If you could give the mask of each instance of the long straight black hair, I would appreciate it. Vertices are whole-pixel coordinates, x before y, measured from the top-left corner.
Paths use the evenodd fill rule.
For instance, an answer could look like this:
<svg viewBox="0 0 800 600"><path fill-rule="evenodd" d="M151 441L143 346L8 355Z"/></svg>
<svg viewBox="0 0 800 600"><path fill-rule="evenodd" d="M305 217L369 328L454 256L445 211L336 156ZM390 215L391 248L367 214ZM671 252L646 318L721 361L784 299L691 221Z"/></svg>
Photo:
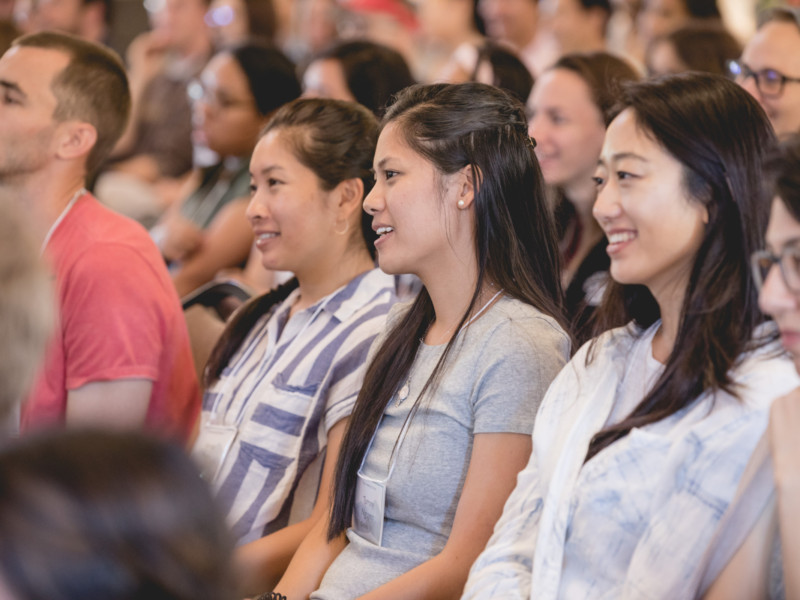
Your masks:
<svg viewBox="0 0 800 600"><path fill-rule="evenodd" d="M559 257L553 217L545 198L542 175L535 157L522 104L503 91L481 83L422 85L410 87L400 93L383 120L383 127L395 121L409 147L430 162L441 174L451 174L471 165L475 187L475 249L479 270L476 288L458 327L464 325L475 306L484 282L492 282L508 296L530 304L566 328L563 316ZM353 509L357 472L369 442L379 423L387 404L412 367L422 337L436 316L428 291L424 287L406 314L393 326L369 366L345 435L335 474L333 506L328 534L330 539L342 533L350 524ZM453 336L414 405L409 418L413 418L425 393L433 390L455 342Z"/></svg>
<svg viewBox="0 0 800 600"><path fill-rule="evenodd" d="M299 162L314 172L322 189L329 191L346 179L357 178L362 180L365 195L370 191L374 183L371 166L378 133L378 122L369 110L355 103L322 98L302 98L285 105L277 111L261 133L261 137L274 130L282 130L292 152ZM299 284L295 277L281 286L248 302L233 315L211 353L204 371L203 382L206 388L215 382L258 320L276 305L286 299ZM371 257L375 258L374 242L377 236L371 227L371 218L362 211L360 235L353 233L354 244L365 246Z"/></svg>
<svg viewBox="0 0 800 600"><path fill-rule="evenodd" d="M749 94L732 82L718 75L691 73L632 84L625 88L619 110L632 109L639 127L683 165L683 185L692 199L705 207L709 218L701 245L694 260L684 298L676 341L661 376L647 395L627 418L596 433L589 446L586 461L633 429L655 423L692 404L703 392L721 390L736 394L729 372L743 352L769 340L754 338L754 329L764 320L757 303L758 293L748 264L751 253L763 246L770 205L763 188L763 163L775 142L773 131L763 110ZM611 280L598 312L598 332L633 321L642 331L660 318L659 306L646 286L617 284ZM593 360L597 346L588 354L587 363Z"/></svg>

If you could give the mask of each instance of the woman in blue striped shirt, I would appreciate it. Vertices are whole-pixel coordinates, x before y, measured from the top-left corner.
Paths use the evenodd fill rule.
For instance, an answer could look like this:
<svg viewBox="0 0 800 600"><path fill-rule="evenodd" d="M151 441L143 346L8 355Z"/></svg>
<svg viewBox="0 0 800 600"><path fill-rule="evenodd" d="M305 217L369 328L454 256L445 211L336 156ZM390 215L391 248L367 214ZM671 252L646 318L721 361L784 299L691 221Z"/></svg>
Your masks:
<svg viewBox="0 0 800 600"><path fill-rule="evenodd" d="M374 267L374 234L360 204L374 182L370 168L377 135L377 124L371 112L356 104L332 100L300 99L281 108L265 128L250 161L251 199L247 212L265 268L293 272L296 276L283 286L248 303L232 318L208 362L201 428L193 452L216 491L239 543L260 541L239 550L245 576L243 588L268 585L272 577L279 576L300 540L323 509L344 428L361 385L368 348L382 327L394 299L394 279Z"/></svg>

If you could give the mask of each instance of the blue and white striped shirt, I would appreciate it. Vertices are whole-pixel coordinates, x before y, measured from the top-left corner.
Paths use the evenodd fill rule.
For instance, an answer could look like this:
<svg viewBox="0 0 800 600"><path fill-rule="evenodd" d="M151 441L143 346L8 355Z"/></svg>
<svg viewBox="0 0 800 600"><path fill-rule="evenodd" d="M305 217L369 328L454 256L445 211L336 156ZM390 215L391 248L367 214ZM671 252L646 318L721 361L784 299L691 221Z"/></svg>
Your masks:
<svg viewBox="0 0 800 600"><path fill-rule="evenodd" d="M383 329L388 311L396 299L394 279L377 268L357 277L337 291L288 319L290 309L300 291L295 290L285 301L259 320L216 382L206 391L203 402L203 428L210 422L238 427L238 433L213 483L235 537L242 543L252 541L309 516L316 498L328 431L351 412L365 373L367 353L376 335ZM197 443L203 443L202 431Z"/></svg>

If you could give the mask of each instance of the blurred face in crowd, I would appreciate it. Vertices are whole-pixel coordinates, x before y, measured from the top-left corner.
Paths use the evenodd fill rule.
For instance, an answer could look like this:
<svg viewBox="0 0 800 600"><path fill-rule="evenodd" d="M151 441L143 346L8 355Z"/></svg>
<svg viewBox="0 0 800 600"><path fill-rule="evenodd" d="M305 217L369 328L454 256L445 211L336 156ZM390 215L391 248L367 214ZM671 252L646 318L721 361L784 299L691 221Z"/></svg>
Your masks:
<svg viewBox="0 0 800 600"><path fill-rule="evenodd" d="M666 75L680 73L687 69L678 56L672 43L668 40L662 38L651 45L647 54L647 67L648 73L652 76Z"/></svg>
<svg viewBox="0 0 800 600"><path fill-rule="evenodd" d="M199 35L205 35L206 28L205 17L208 8L204 0L153 0L152 4L155 8L150 14L153 29L155 34L159 37L166 47L179 51L193 47Z"/></svg>
<svg viewBox="0 0 800 600"><path fill-rule="evenodd" d="M484 19L488 35L495 39L507 41L519 48L523 47L531 42L536 32L538 16L538 5L537 0L480 0L478 7L481 15Z"/></svg>
<svg viewBox="0 0 800 600"><path fill-rule="evenodd" d="M213 0L205 17L206 23L210 29L215 43L218 47L224 47L245 41L249 32L248 19L244 0Z"/></svg>
<svg viewBox="0 0 800 600"><path fill-rule="evenodd" d="M245 156L251 153L258 138L258 134L264 123L264 117L259 113L245 74L231 54L224 52L216 55L209 63L201 75L202 96L195 102L195 123L199 128L197 141L211 149L221 156Z"/></svg>
<svg viewBox="0 0 800 600"><path fill-rule="evenodd" d="M308 66L303 76L304 97L315 97L328 98L347 101L356 101L347 85L341 63L335 59L317 59Z"/></svg>
<svg viewBox="0 0 800 600"><path fill-rule="evenodd" d="M53 117L58 102L51 88L52 81L69 63L69 56L58 50L29 47L13 47L0 58L0 91L2 98L0 105L0 156L0 183L8 183L36 172L53 160L54 149L54 139L60 125Z"/></svg>
<svg viewBox="0 0 800 600"><path fill-rule="evenodd" d="M685 24L690 17L684 0L644 0L642 9L637 19L638 32L641 39L646 44L654 38L672 31Z"/></svg>
<svg viewBox="0 0 800 600"><path fill-rule="evenodd" d="M762 26L745 47L740 62L751 71L757 73L762 80L765 76L778 77L782 76L794 79L800 79L800 26L789 22L771 21ZM800 81L786 81L780 94L765 89L764 81L759 81L759 86L752 75L743 74L738 80L741 85L757 99L766 112L778 136L800 131ZM774 73L767 73L768 69Z"/></svg>
<svg viewBox="0 0 800 600"><path fill-rule="evenodd" d="M605 135L605 127L601 112L592 99L590 88L582 78L570 70L556 68L544 72L535 83L530 103L533 113L529 125L529 133L537 142L535 152L547 184L563 188L568 196L570 187L575 186L585 187L591 183Z"/></svg>
<svg viewBox="0 0 800 600"><path fill-rule="evenodd" d="M548 23L558 43L563 54L582 50L586 45L604 37L604 21L601 17L602 13L599 9L585 10L579 0L550 0L549 8L550 16Z"/></svg>
<svg viewBox="0 0 800 600"><path fill-rule="evenodd" d="M759 297L759 304L763 312L773 317L781 334L781 340L785 348L793 357L796 368L800 370L800 223L794 218L780 198L774 198L769 223L766 234L766 247L773 255L781 257L781 266L773 265L765 272L762 271L763 283Z"/></svg>
<svg viewBox="0 0 800 600"><path fill-rule="evenodd" d="M598 195L592 212L608 238L607 252L610 258L610 274L618 283L645 285L658 301L684 294L695 257L703 239L707 213L705 208L685 191L683 165L663 148L637 124L634 112L629 108L616 117L609 126L596 173Z"/></svg>
<svg viewBox="0 0 800 600"><path fill-rule="evenodd" d="M266 269L293 271L301 280L319 266L328 264L325 258L331 251L331 238L336 235L337 216L333 194L322 189L321 182L314 172L299 161L290 149L293 145L289 135L303 135L278 129L270 131L259 140L250 162L251 184L251 200L247 210L247 216L253 228L256 246L262 254L262 263Z"/></svg>

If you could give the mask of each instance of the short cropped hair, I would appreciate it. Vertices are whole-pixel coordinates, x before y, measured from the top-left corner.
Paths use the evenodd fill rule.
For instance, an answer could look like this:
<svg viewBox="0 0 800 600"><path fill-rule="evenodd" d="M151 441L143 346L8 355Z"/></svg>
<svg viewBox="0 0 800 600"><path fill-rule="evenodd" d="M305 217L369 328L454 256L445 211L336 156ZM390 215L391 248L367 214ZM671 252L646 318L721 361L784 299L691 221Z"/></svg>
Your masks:
<svg viewBox="0 0 800 600"><path fill-rule="evenodd" d="M13 47L33 47L60 51L70 56L70 63L53 79L52 90L58 102L53 116L57 121L78 120L91 124L97 130L97 140L86 160L87 174L92 175L110 153L125 129L131 111L131 97L125 68L118 55L108 48L67 34L51 32L43 32L23 36L14 42Z"/></svg>

